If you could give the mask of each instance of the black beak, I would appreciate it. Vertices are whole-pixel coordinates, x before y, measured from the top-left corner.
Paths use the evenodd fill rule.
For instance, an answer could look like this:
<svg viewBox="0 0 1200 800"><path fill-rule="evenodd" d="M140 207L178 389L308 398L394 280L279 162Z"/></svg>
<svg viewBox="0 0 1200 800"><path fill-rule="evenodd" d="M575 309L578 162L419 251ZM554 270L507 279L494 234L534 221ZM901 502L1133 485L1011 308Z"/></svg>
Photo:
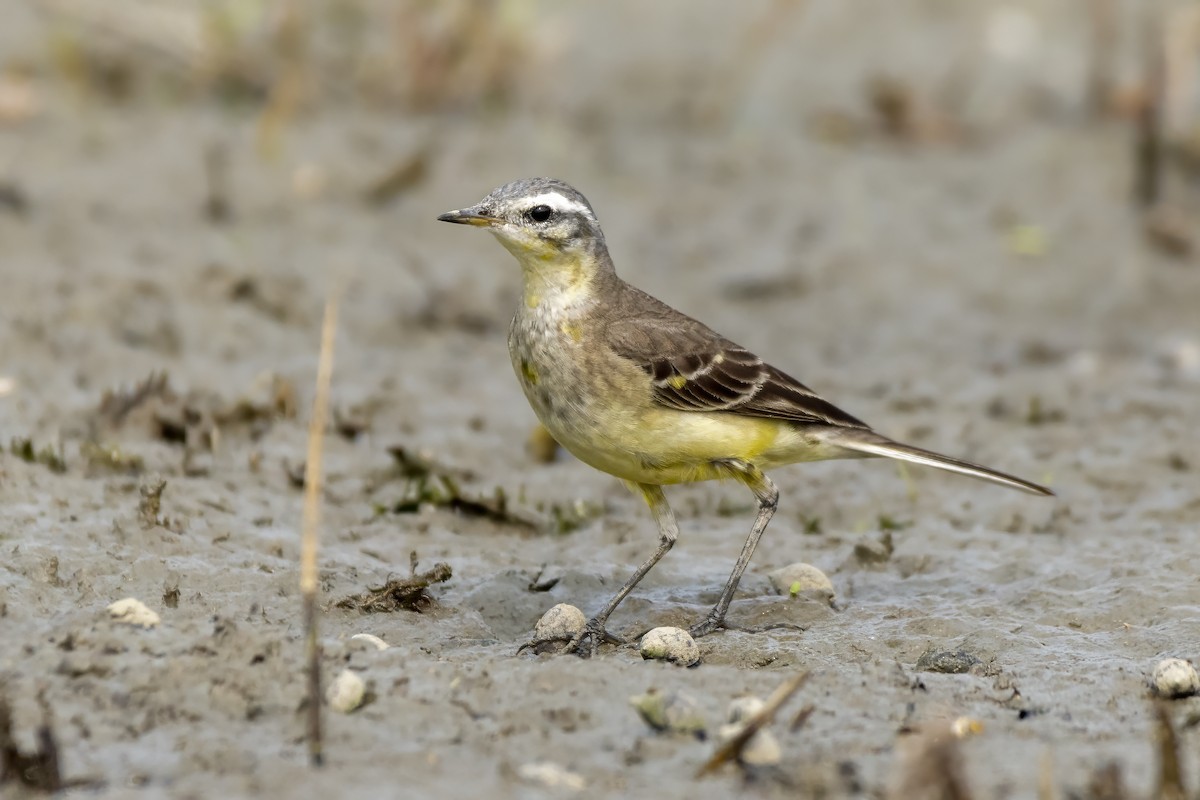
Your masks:
<svg viewBox="0 0 1200 800"><path fill-rule="evenodd" d="M499 222L496 218L480 212L477 207L472 207L443 213L437 217L439 221L477 226L490 226Z"/></svg>

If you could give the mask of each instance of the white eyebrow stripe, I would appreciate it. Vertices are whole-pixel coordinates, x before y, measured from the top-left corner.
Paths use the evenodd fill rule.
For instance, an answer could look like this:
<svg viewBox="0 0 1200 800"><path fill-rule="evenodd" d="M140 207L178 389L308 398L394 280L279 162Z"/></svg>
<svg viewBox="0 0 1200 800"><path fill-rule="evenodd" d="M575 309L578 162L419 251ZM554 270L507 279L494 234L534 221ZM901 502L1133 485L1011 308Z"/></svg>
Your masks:
<svg viewBox="0 0 1200 800"><path fill-rule="evenodd" d="M545 204L560 212L571 211L584 214L590 217L594 217L590 209L585 205L569 198L557 192L546 192L533 197L529 201L531 205Z"/></svg>

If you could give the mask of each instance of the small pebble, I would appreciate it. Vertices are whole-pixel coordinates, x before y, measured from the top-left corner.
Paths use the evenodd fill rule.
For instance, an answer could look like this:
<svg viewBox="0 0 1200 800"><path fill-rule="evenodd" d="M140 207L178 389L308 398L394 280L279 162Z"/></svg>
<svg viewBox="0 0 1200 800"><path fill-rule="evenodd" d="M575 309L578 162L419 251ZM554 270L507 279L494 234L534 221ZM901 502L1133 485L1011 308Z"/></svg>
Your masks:
<svg viewBox="0 0 1200 800"><path fill-rule="evenodd" d="M1179 658L1168 658L1159 662L1154 669L1152 684L1155 693L1164 698L1177 699L1191 696L1200 693L1200 675L1190 662Z"/></svg>
<svg viewBox="0 0 1200 800"><path fill-rule="evenodd" d="M580 791L586 788L586 782L582 776L551 762L537 762L521 765L517 771L518 775L523 779L530 782L539 783L549 788L563 788L573 791Z"/></svg>
<svg viewBox="0 0 1200 800"><path fill-rule="evenodd" d="M586 626L586 618L582 611L576 607L565 603L560 603L548 610L539 620L535 627L534 641L538 642L559 641L569 641Z"/></svg>
<svg viewBox="0 0 1200 800"><path fill-rule="evenodd" d="M376 649L381 651L387 649L391 646L379 637L372 634L364 633L359 633L350 637L352 641L358 641L373 645Z"/></svg>
<svg viewBox="0 0 1200 800"><path fill-rule="evenodd" d="M777 739L770 730L763 728L753 735L739 753L738 758L740 763L751 766L769 766L781 762L782 751ZM738 735L749 720L763 709L765 703L757 697L747 696L734 699L730 704L728 711L728 722L718 730L718 739L722 742L726 742Z"/></svg>
<svg viewBox="0 0 1200 800"><path fill-rule="evenodd" d="M965 716L961 716L954 719L950 724L950 731L957 739L965 739L980 734L984 729L983 722L974 718Z"/></svg>
<svg viewBox="0 0 1200 800"><path fill-rule="evenodd" d="M784 595L813 597L833 606L835 594L833 585L829 578L817 567L804 563L794 563L769 573L768 577L778 594Z"/></svg>
<svg viewBox="0 0 1200 800"><path fill-rule="evenodd" d="M970 672L973 668L983 663L977 657L963 650L951 651L937 651L932 647L924 652L918 659L915 666L917 671L931 672L949 674L962 674Z"/></svg>
<svg viewBox="0 0 1200 800"><path fill-rule="evenodd" d="M630 701L642 718L649 726L658 731L691 735L703 740L706 734L706 722L695 700L688 695L677 692L662 693L652 689L645 694L631 697Z"/></svg>
<svg viewBox="0 0 1200 800"><path fill-rule="evenodd" d="M366 696L366 685L363 679L352 670L343 669L328 688L326 695L327 701L333 710L343 713L350 713L362 706Z"/></svg>
<svg viewBox="0 0 1200 800"><path fill-rule="evenodd" d="M107 608L109 614L117 622L146 629L156 627L161 621L159 615L137 599L130 597L112 603Z"/></svg>
<svg viewBox="0 0 1200 800"><path fill-rule="evenodd" d="M1164 366L1174 374L1190 377L1200 377L1200 342L1188 339L1174 339L1164 342L1160 347L1160 359Z"/></svg>
<svg viewBox="0 0 1200 800"><path fill-rule="evenodd" d="M854 545L854 556L861 566L873 566L886 563L891 557L894 551L894 543L891 531L885 531L876 539L863 539Z"/></svg>
<svg viewBox="0 0 1200 800"><path fill-rule="evenodd" d="M673 627L658 627L647 632L640 641L640 652L643 658L665 660L688 668L698 663L700 659L699 649L693 638L687 631Z"/></svg>

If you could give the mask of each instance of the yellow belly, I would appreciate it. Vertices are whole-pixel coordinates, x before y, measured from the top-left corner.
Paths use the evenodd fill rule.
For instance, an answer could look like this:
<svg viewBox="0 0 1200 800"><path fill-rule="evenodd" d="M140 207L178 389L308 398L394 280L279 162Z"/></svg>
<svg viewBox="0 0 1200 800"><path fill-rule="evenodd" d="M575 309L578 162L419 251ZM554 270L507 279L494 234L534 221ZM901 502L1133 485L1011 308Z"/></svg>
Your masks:
<svg viewBox="0 0 1200 800"><path fill-rule="evenodd" d="M688 412L656 407L631 415L617 415L603 424L581 429L550 430L560 443L581 461L624 480L658 485L711 480L730 476L720 462L739 460L764 469L784 464L836 457L822 442L804 434L797 427L782 421L715 412Z"/></svg>

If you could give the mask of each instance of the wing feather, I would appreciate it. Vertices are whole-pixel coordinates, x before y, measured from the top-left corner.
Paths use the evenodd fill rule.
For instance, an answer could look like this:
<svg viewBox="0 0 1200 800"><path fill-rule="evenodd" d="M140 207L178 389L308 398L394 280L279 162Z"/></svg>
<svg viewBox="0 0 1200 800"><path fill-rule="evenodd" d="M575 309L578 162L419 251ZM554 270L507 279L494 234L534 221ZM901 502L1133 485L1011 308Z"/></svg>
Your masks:
<svg viewBox="0 0 1200 800"><path fill-rule="evenodd" d="M725 412L797 422L868 428L864 423L821 398L800 382L768 364L752 352L728 340L697 321L626 285L628 314L615 314L604 327L605 344L619 355L638 364L652 380L655 401L666 407L687 411Z"/></svg>

